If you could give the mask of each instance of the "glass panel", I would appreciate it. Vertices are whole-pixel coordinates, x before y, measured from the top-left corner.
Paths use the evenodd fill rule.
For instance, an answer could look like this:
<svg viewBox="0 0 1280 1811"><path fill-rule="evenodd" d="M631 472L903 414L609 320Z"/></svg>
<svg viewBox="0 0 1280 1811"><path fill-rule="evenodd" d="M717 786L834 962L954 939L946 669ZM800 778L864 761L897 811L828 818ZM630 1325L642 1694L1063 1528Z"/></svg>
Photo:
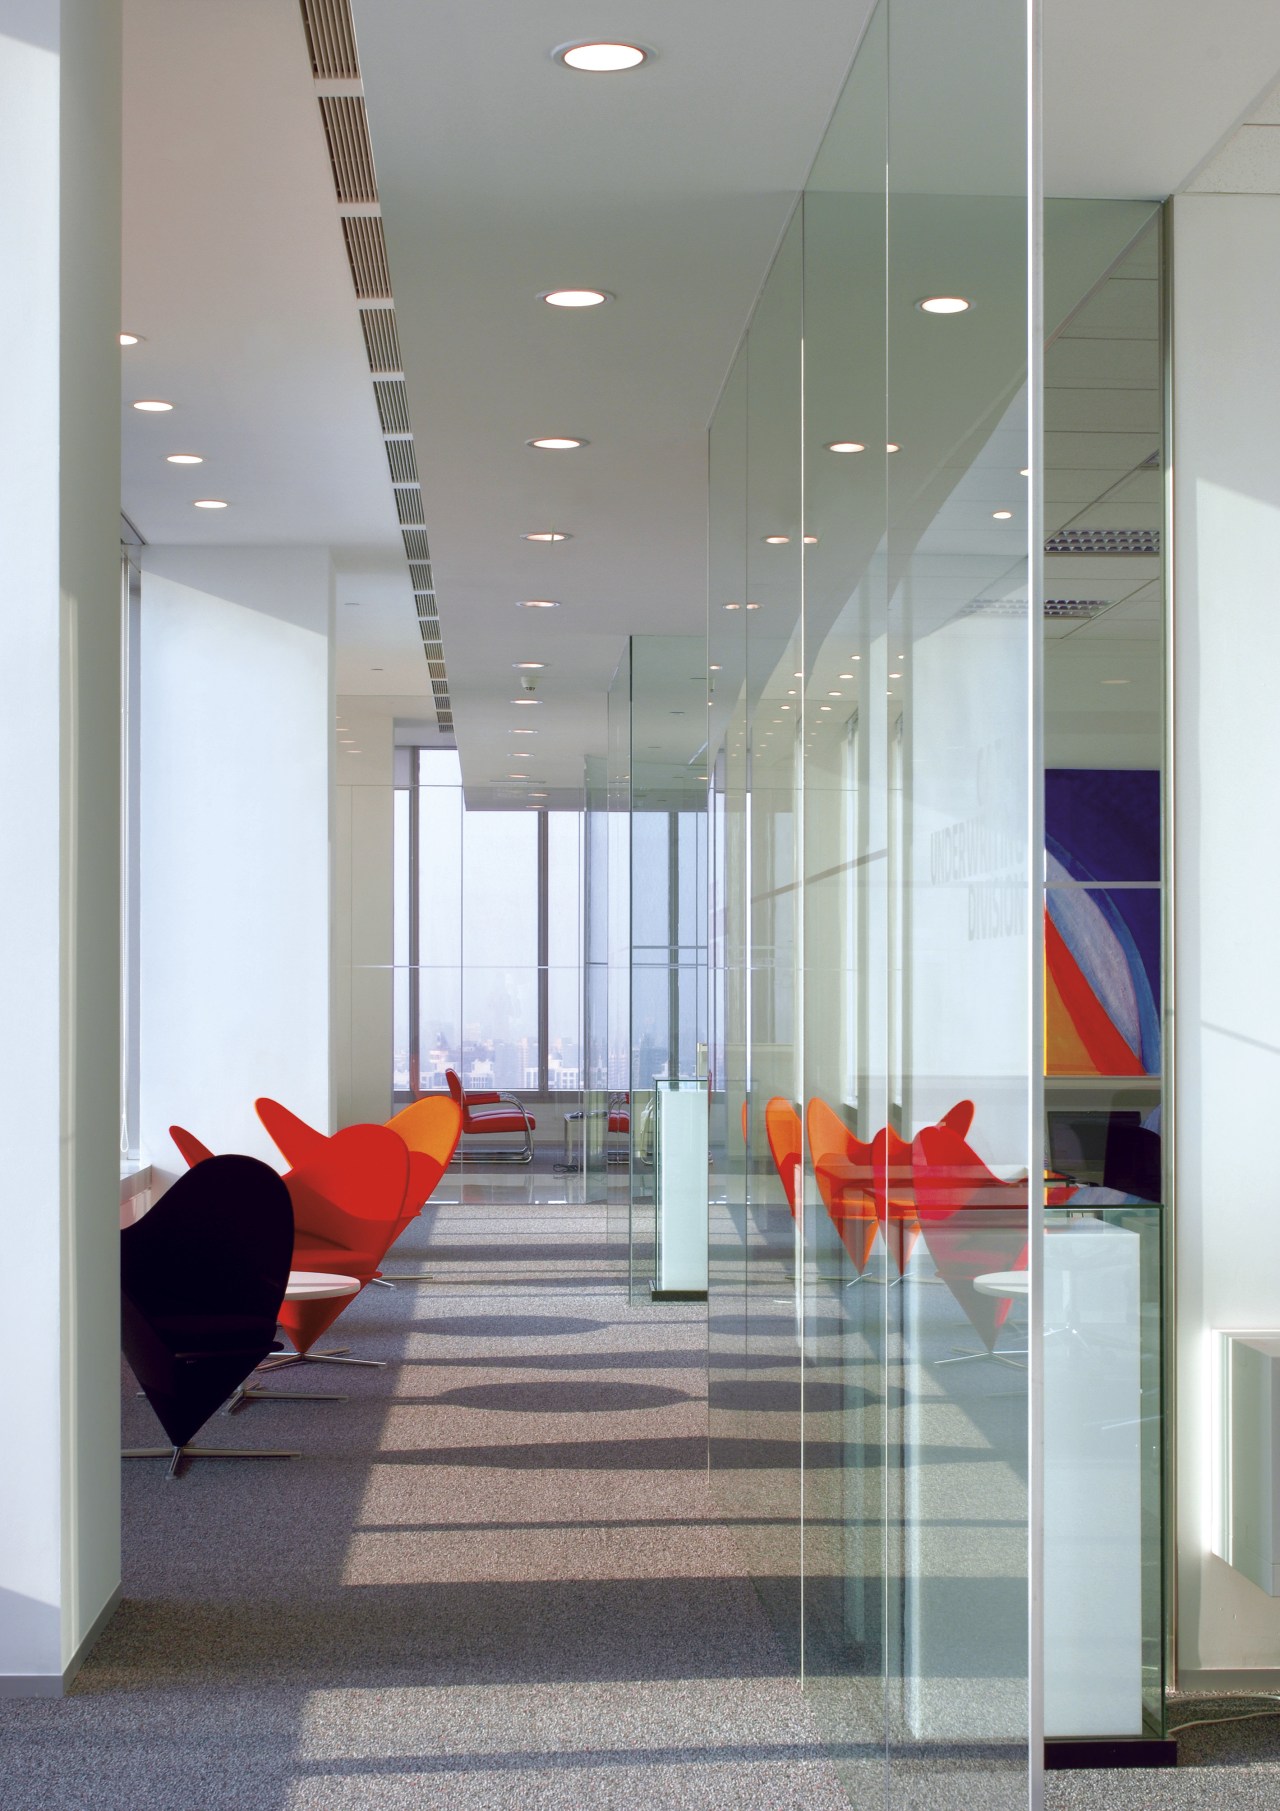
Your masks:
<svg viewBox="0 0 1280 1811"><path fill-rule="evenodd" d="M804 202L805 354L805 530L805 616L808 708L804 778L804 1097L806 1128L804 1355L805 1529L804 1649L806 1681L822 1735L830 1743L856 1811L883 1804L886 1786L886 1305L895 1268L877 1224L866 1144L888 1120L888 1038L885 1015L887 704L882 658L886 621L885 203L887 32L882 12L873 21L814 170Z"/></svg>
<svg viewBox="0 0 1280 1811"><path fill-rule="evenodd" d="M1046 1413L1046 1713L1050 1732L1076 1735L1162 1733L1164 1714L1163 1412L1161 1251L1169 1244L1162 1224L1167 1200L1163 1102L1166 990L1163 984L1166 609L1163 552L1164 467L1160 209L1144 202L1055 200L1046 204L1045 509L1044 699L1045 707L1046 972L1045 1083L1048 1161L1074 1187L1063 1191L1072 1209L1090 1207L1141 1233L1141 1415L1111 1415L1093 1437L1141 1464L1141 1561L1136 1524L1116 1535L1117 1514L1139 1514L1138 1492L1121 1496L1103 1453L1085 1457L1113 1487L1086 1506L1068 1540L1091 1545L1115 1611L1104 1653L1132 1655L1141 1617L1142 1702L1128 1677L1106 1694L1069 1693L1059 1665L1097 1600L1055 1593L1053 1529L1079 1483L1053 1465L1052 1393ZM1046 1389L1085 1388L1099 1335L1065 1341L1080 1370L1065 1372L1047 1296ZM1125 1552L1123 1585L1111 1562Z"/></svg>
<svg viewBox="0 0 1280 1811"><path fill-rule="evenodd" d="M887 351L888 455L888 619L872 664L884 678L888 751L890 1133L878 1212L904 1285L888 1294L890 1417L887 1593L890 1804L959 1802L981 1811L1026 1804L1031 1720L1028 1681L1029 1378L1024 1314L1029 1241L1038 1240L1041 1201L1029 1198L1027 1174L1038 1175L1039 1062L1031 1063L1033 882L1031 701L1040 640L1030 632L1031 461L1028 412L1027 12L1020 0L979 0L960 14L917 0L889 0Z"/></svg>

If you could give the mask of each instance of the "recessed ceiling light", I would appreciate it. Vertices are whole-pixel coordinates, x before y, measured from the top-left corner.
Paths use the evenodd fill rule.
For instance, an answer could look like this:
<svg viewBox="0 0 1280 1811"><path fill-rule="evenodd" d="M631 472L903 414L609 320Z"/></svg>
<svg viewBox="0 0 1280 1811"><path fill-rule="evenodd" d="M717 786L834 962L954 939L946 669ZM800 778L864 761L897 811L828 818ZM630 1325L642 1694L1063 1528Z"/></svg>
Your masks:
<svg viewBox="0 0 1280 1811"><path fill-rule="evenodd" d="M811 534L807 534L803 536L803 543L807 545L818 544L818 536Z"/></svg>
<svg viewBox="0 0 1280 1811"><path fill-rule="evenodd" d="M556 48L551 54L554 60L571 69L582 72L597 73L624 72L638 67L646 61L651 53L636 45L614 42L570 43Z"/></svg>
<svg viewBox="0 0 1280 1811"><path fill-rule="evenodd" d="M838 698L842 696L842 693L836 690L828 691L827 697L832 698Z"/></svg>
<svg viewBox="0 0 1280 1811"><path fill-rule="evenodd" d="M796 696L796 688L788 688L787 696ZM787 708L785 705L783 708Z"/></svg>
<svg viewBox="0 0 1280 1811"><path fill-rule="evenodd" d="M952 315L967 312L971 305L968 299L956 296L937 296L921 299L915 306L924 313L939 315Z"/></svg>
<svg viewBox="0 0 1280 1811"><path fill-rule="evenodd" d="M142 342L142 336L126 331L121 331L118 335L118 342L121 347L130 347Z"/></svg>
<svg viewBox="0 0 1280 1811"><path fill-rule="evenodd" d="M772 534L763 537L764 542L769 545L782 545L789 544L791 537L785 534Z"/></svg>
<svg viewBox="0 0 1280 1811"><path fill-rule="evenodd" d="M722 670L721 666L716 664L711 664L708 671L717 672Z"/></svg>
<svg viewBox="0 0 1280 1811"><path fill-rule="evenodd" d="M170 402L157 399L143 399L135 401L132 405L134 409L143 412L159 413L173 411L174 405Z"/></svg>
<svg viewBox="0 0 1280 1811"><path fill-rule="evenodd" d="M509 758L532 759L532 755L531 751L526 751L518 750L513 752Z"/></svg>
<svg viewBox="0 0 1280 1811"><path fill-rule="evenodd" d="M513 663L513 670L542 670L545 663L534 661L521 661L523 662Z"/></svg>
<svg viewBox="0 0 1280 1811"><path fill-rule="evenodd" d="M528 795L529 798L545 798L549 795L544 791L531 791Z"/></svg>
<svg viewBox="0 0 1280 1811"><path fill-rule="evenodd" d="M899 443L888 442L886 445L886 453L893 454L902 450Z"/></svg>
<svg viewBox="0 0 1280 1811"><path fill-rule="evenodd" d="M194 500L194 507L209 510L220 510L225 509L230 505L224 500L207 498Z"/></svg>
<svg viewBox="0 0 1280 1811"><path fill-rule="evenodd" d="M1013 512L1009 510L998 510L993 513L993 520L1008 520L1012 519Z"/></svg>
<svg viewBox="0 0 1280 1811"><path fill-rule="evenodd" d="M1030 472L1029 468L1020 468L1020 473L1018 474L1024 477L1030 477Z"/></svg>
<svg viewBox="0 0 1280 1811"><path fill-rule="evenodd" d="M788 704L784 703L780 705L780 709L784 711L789 711L792 707Z"/></svg>
<svg viewBox="0 0 1280 1811"><path fill-rule="evenodd" d="M855 677L851 672L847 673L842 673L838 675L842 680L849 680Z"/></svg>
<svg viewBox="0 0 1280 1811"><path fill-rule="evenodd" d="M747 611L752 611L759 610L761 606L758 602L747 602L745 607Z"/></svg>
<svg viewBox="0 0 1280 1811"><path fill-rule="evenodd" d="M516 772L512 773L508 773L507 778L513 780L524 780L528 777L524 773L520 772Z"/></svg>
<svg viewBox="0 0 1280 1811"><path fill-rule="evenodd" d="M532 448L540 450L576 450L588 444L585 439L563 436L547 436L529 440L526 444Z"/></svg>
<svg viewBox="0 0 1280 1811"><path fill-rule="evenodd" d="M512 705L531 706L540 704L542 701L528 696L517 699L513 699L509 701Z"/></svg>
<svg viewBox="0 0 1280 1811"><path fill-rule="evenodd" d="M903 676L899 670L894 672L890 672L889 677L893 679L899 679Z"/></svg>
<svg viewBox="0 0 1280 1811"><path fill-rule="evenodd" d="M166 456L166 462L178 465L190 466L203 464L203 456L187 453L180 453Z"/></svg>
<svg viewBox="0 0 1280 1811"><path fill-rule="evenodd" d="M544 531L532 531L524 533L521 538L529 542L546 543L559 543L573 537L566 532L552 530Z"/></svg>
<svg viewBox="0 0 1280 1811"><path fill-rule="evenodd" d="M860 661L861 657L860 654L855 654L849 658L854 662Z"/></svg>
<svg viewBox="0 0 1280 1811"><path fill-rule="evenodd" d="M795 671L792 676L799 679L804 677L803 671Z"/></svg>
<svg viewBox="0 0 1280 1811"><path fill-rule="evenodd" d="M541 293L539 298L549 305L559 308L589 308L602 305L614 299L609 293L596 289L570 289L566 288Z"/></svg>
<svg viewBox="0 0 1280 1811"><path fill-rule="evenodd" d="M537 599L517 600L517 607L523 608L548 609L559 607L559 600Z"/></svg>
<svg viewBox="0 0 1280 1811"><path fill-rule="evenodd" d="M1100 682L1105 685L1126 685L1130 683L1129 678L1105 678Z"/></svg>
<svg viewBox="0 0 1280 1811"><path fill-rule="evenodd" d="M738 611L741 607L741 605L735 602L724 603L723 608L727 611Z"/></svg>
<svg viewBox="0 0 1280 1811"><path fill-rule="evenodd" d="M848 454L859 453L866 450L865 444L850 440L826 442L826 450L840 454Z"/></svg>
<svg viewBox="0 0 1280 1811"><path fill-rule="evenodd" d="M823 704L819 706L819 710L825 712L831 711L834 708L828 704Z"/></svg>
<svg viewBox="0 0 1280 1811"><path fill-rule="evenodd" d="M538 732L532 728L522 727L512 727L508 733L522 735L536 735Z"/></svg>

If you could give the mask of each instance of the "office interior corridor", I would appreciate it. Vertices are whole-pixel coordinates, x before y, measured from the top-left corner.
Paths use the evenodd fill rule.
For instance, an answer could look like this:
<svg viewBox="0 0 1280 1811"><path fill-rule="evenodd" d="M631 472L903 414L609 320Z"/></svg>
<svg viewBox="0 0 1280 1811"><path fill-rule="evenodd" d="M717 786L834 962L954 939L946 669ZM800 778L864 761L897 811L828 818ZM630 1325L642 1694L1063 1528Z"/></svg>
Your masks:
<svg viewBox="0 0 1280 1811"><path fill-rule="evenodd" d="M65 1699L0 1704L0 1801L8 1811L297 1811L439 1806L455 1811L595 1807L842 1811L848 1802L775 1645L732 1532L716 1518L706 1484L705 1306L631 1307L605 1248L605 1209L581 1205L582 1181L543 1168L454 1172L387 1261L387 1273L425 1269L432 1280L366 1290L336 1328L355 1356L387 1359L386 1370L317 1365L285 1373L273 1389L343 1392L344 1402L261 1403L213 1420L195 1444L298 1449L300 1459L249 1463L197 1460L172 1484L160 1460L125 1465L125 1601ZM157 1424L124 1375L125 1444L153 1442Z"/></svg>

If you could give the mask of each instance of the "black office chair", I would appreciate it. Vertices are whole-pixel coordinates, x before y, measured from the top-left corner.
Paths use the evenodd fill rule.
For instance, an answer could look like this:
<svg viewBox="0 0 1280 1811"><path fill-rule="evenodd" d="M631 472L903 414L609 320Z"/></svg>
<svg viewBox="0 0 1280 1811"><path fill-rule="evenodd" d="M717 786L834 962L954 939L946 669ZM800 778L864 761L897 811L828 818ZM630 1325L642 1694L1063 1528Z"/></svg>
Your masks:
<svg viewBox="0 0 1280 1811"><path fill-rule="evenodd" d="M172 1445L125 1451L124 1458L169 1457L168 1479L176 1478L188 1457L283 1458L295 1453L190 1446L193 1436L272 1350L295 1242L291 1197L281 1177L264 1163L244 1155L212 1156L180 1177L149 1213L121 1233L122 1343L125 1355Z"/></svg>

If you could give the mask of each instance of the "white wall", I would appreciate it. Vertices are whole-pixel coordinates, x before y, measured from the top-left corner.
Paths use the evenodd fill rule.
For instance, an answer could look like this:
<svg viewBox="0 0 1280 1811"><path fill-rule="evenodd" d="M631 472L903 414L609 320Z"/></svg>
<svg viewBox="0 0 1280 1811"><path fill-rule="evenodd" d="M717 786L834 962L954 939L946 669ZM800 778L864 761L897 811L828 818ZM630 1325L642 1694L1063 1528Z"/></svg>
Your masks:
<svg viewBox="0 0 1280 1811"><path fill-rule="evenodd" d="M336 759L333 940L333 1084L335 1124L385 1121L391 1114L392 1059L393 805L393 716L373 701L341 694L336 702L340 738Z"/></svg>
<svg viewBox="0 0 1280 1811"><path fill-rule="evenodd" d="M1280 844L1274 826L1280 779L1280 346L1275 319L1280 283L1280 196L1178 197L1174 210L1174 391L1176 705L1176 1101L1179 1426L1179 1656L1189 1669L1280 1668L1280 1605L1210 1553L1210 1487L1213 1468L1210 1329L1239 1327L1280 1329L1280 1203L1273 1134L1280 1097L1280 952L1274 932L1280 888Z"/></svg>
<svg viewBox="0 0 1280 1811"><path fill-rule="evenodd" d="M10 1189L5 1234L10 1283L0 1327L0 1368L7 1380L0 1492L0 1691L57 1692L113 1601L119 1583L118 1240L119 1052L119 321L119 143L120 21L118 0L0 0L0 161L13 176L0 203L8 268L22 277L0 285L0 332L10 348L0 422L0 488L5 514L6 761L0 771L0 836L9 882L0 893L5 1034L0 1040L0 1141L21 1184Z"/></svg>
<svg viewBox="0 0 1280 1811"><path fill-rule="evenodd" d="M147 549L143 553L141 653L140 1120L143 1152L168 1177L182 1168L167 1133L170 1123L181 1123L217 1151L238 1151L277 1160L252 1108L255 1097L268 1093L322 1128L330 1123L330 809L332 572L327 552L315 549Z"/></svg>

